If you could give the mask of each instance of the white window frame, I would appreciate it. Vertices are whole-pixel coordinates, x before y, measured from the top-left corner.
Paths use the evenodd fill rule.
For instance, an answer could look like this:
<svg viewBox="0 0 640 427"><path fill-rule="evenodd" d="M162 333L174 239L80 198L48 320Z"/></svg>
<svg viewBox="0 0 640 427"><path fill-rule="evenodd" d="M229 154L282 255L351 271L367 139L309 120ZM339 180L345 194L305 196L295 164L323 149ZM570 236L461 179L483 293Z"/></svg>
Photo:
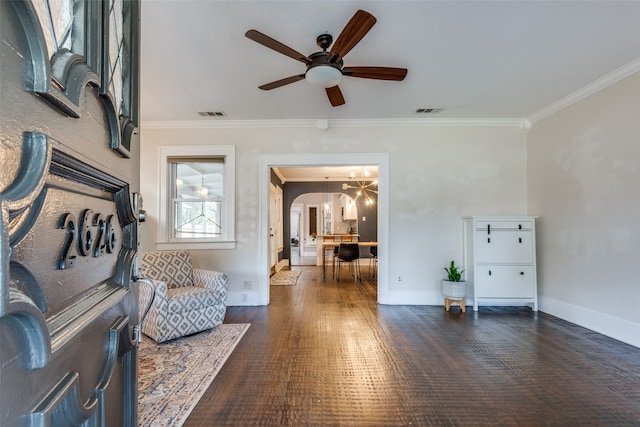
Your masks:
<svg viewBox="0 0 640 427"><path fill-rule="evenodd" d="M157 239L156 245L158 250L191 249L232 249L236 248L235 229L235 145L208 145L206 146L159 146L158 168L159 172L159 201ZM173 226L170 213L171 205L170 170L169 159L178 157L224 157L224 167L223 192L224 196L223 209L223 235L215 238L195 238L191 239L173 238L172 233Z"/></svg>

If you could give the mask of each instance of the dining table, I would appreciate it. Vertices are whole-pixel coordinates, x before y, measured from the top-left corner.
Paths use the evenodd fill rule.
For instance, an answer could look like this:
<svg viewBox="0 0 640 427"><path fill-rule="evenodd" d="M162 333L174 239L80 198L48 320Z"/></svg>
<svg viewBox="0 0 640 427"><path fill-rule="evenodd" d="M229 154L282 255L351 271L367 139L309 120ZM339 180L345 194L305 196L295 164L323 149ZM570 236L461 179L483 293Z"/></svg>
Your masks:
<svg viewBox="0 0 640 427"><path fill-rule="evenodd" d="M326 256L324 256L325 250L329 248L334 248L338 246L342 243L357 243L361 247L369 247L378 246L378 241L363 241L351 242L329 241L322 241L322 254L323 252L322 262L323 280L326 280Z"/></svg>

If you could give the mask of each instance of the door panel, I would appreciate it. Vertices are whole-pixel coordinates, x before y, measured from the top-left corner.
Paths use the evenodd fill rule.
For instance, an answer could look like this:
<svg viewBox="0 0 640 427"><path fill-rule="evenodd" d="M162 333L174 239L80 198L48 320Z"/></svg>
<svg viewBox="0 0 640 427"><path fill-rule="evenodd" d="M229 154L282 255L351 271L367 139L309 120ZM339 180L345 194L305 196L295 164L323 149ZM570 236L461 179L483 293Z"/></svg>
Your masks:
<svg viewBox="0 0 640 427"><path fill-rule="evenodd" d="M49 39L42 13L47 1L0 1L0 94L0 135L0 218L0 425L5 426L115 426L136 425L137 317L136 257L139 239L137 177L139 159L136 128L137 102L131 102L138 82L130 77L138 70L134 61L127 67L126 92L119 90L105 65L111 60L106 50L90 51L102 45L96 37L109 37L110 19L121 19L137 31L137 18L138 2L124 2L119 15L108 16L108 2L94 1L78 2L76 13L83 13L99 26L81 29L84 46ZM91 52L91 61L75 52Z"/></svg>

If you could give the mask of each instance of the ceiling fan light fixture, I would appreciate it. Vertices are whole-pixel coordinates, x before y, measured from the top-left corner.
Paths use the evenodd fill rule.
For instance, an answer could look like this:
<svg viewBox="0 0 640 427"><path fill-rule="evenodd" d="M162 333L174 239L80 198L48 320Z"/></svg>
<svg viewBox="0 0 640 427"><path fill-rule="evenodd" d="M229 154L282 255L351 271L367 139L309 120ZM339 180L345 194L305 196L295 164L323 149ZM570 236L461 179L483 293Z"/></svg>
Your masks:
<svg viewBox="0 0 640 427"><path fill-rule="evenodd" d="M334 108L345 104L344 96L338 85L341 80L342 75L359 78L394 81L400 81L404 79L407 73L407 69L392 67L363 66L343 68L343 59L346 54L361 41L377 21L375 17L365 10L359 9L353 16L342 30L334 44L332 35L326 33L318 36L315 41L323 51L315 52L307 56L276 40L254 29L250 29L245 33L246 37L268 48L305 64L307 68L305 74L299 74L281 79L259 86L263 90L271 90L306 79L311 85L324 88L330 103ZM332 47L331 51L327 51L330 45Z"/></svg>
<svg viewBox="0 0 640 427"><path fill-rule="evenodd" d="M310 84L318 87L327 88L333 87L339 84L342 76L341 70L331 65L319 65L314 67L309 68L305 74L305 78Z"/></svg>

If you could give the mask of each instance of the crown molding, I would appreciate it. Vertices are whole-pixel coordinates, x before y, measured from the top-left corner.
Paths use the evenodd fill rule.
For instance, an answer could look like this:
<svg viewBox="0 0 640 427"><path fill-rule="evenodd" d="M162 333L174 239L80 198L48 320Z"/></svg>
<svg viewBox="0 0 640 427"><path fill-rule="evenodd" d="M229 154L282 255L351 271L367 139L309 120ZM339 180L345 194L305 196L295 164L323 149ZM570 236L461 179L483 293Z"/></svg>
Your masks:
<svg viewBox="0 0 640 427"><path fill-rule="evenodd" d="M531 125L591 95L639 71L640 71L640 58L638 58L611 72L591 83L535 113L526 119Z"/></svg>
<svg viewBox="0 0 640 427"><path fill-rule="evenodd" d="M528 125L525 119L519 118L424 118L418 119L414 118L390 119L322 119L270 120L219 120L214 121L208 120L162 121L143 121L140 129L203 129L226 128L315 128L322 132L332 128L367 127L438 127L449 126L453 127L470 126L503 127L516 127L526 130Z"/></svg>

